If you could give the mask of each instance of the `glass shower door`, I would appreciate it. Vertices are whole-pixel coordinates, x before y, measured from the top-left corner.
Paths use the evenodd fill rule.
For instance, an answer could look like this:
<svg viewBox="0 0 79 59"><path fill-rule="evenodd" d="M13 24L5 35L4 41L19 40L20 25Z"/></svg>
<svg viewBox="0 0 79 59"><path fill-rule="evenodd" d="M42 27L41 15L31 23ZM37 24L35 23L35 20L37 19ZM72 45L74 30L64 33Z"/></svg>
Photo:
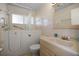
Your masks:
<svg viewBox="0 0 79 59"><path fill-rule="evenodd" d="M8 29L9 28L7 24L7 13L5 11L2 11L0 12L0 48L4 49L1 51L1 55L6 55L7 52L8 52L8 46L9 44L7 44L8 43L8 34L10 34L8 33ZM5 53L6 52L6 53ZM5 54L4 53L5 53Z"/></svg>

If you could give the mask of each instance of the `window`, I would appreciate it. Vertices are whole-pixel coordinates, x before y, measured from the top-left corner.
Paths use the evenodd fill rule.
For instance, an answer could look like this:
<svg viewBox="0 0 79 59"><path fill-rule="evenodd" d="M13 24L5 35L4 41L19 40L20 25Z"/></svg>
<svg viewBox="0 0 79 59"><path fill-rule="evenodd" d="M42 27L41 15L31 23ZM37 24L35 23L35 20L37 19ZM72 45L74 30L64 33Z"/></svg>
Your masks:
<svg viewBox="0 0 79 59"><path fill-rule="evenodd" d="M15 24L23 24L23 20L25 18L21 15L18 15L12 14L12 23Z"/></svg>
<svg viewBox="0 0 79 59"><path fill-rule="evenodd" d="M48 19L43 19L43 25L47 26L48 24Z"/></svg>
<svg viewBox="0 0 79 59"><path fill-rule="evenodd" d="M34 18L33 17L27 18L29 17L24 17L24 24L34 24Z"/></svg>
<svg viewBox="0 0 79 59"><path fill-rule="evenodd" d="M35 22L37 26L38 25L42 25L47 26L48 24L48 19L44 19L36 18Z"/></svg>
<svg viewBox="0 0 79 59"><path fill-rule="evenodd" d="M34 24L34 20L33 17L30 17L30 18L27 16L18 15L12 14L12 23L15 24Z"/></svg>
<svg viewBox="0 0 79 59"><path fill-rule="evenodd" d="M40 18L36 18L36 22L35 20L36 24L37 25L42 25L42 22Z"/></svg>
<svg viewBox="0 0 79 59"><path fill-rule="evenodd" d="M28 17L25 16L24 19L24 24L29 24L29 20Z"/></svg>
<svg viewBox="0 0 79 59"><path fill-rule="evenodd" d="M32 24L34 24L34 18L32 16L30 22Z"/></svg>

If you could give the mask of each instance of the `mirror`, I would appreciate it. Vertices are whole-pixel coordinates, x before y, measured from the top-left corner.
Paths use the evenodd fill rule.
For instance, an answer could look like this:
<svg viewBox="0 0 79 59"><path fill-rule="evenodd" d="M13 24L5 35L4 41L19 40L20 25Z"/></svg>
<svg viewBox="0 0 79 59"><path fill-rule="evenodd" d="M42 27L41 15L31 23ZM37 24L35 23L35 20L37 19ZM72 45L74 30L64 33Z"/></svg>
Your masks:
<svg viewBox="0 0 79 59"><path fill-rule="evenodd" d="M79 8L74 8L76 9L72 9L71 12L71 24L74 25L79 25Z"/></svg>

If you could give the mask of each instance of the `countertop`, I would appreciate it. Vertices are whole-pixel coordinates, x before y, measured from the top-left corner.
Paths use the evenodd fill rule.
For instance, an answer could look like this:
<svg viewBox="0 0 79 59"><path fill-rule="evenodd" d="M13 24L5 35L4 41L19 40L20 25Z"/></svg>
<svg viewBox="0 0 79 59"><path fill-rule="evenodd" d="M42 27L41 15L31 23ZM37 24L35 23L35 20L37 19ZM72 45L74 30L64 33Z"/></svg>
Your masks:
<svg viewBox="0 0 79 59"><path fill-rule="evenodd" d="M56 41L59 41L59 38L49 37L45 36L41 36L40 39L45 41L52 45L53 45L62 50L69 53L70 54L74 55L78 55L77 51L72 47L74 46L69 47L71 46L66 46L62 44L61 44L58 42ZM71 41L68 42L67 40L67 44L71 43ZM66 41L61 41L64 43Z"/></svg>

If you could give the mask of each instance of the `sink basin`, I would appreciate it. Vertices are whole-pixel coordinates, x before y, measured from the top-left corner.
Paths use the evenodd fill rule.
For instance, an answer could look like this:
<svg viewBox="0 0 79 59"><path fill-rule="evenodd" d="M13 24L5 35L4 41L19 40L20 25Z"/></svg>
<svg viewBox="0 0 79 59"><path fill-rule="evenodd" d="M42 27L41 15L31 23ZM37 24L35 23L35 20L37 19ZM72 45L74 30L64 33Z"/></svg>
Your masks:
<svg viewBox="0 0 79 59"><path fill-rule="evenodd" d="M73 42L71 41L63 40L59 38L53 38L55 39L51 39L56 42L57 42L57 43L65 46L69 46L69 47L73 46Z"/></svg>

